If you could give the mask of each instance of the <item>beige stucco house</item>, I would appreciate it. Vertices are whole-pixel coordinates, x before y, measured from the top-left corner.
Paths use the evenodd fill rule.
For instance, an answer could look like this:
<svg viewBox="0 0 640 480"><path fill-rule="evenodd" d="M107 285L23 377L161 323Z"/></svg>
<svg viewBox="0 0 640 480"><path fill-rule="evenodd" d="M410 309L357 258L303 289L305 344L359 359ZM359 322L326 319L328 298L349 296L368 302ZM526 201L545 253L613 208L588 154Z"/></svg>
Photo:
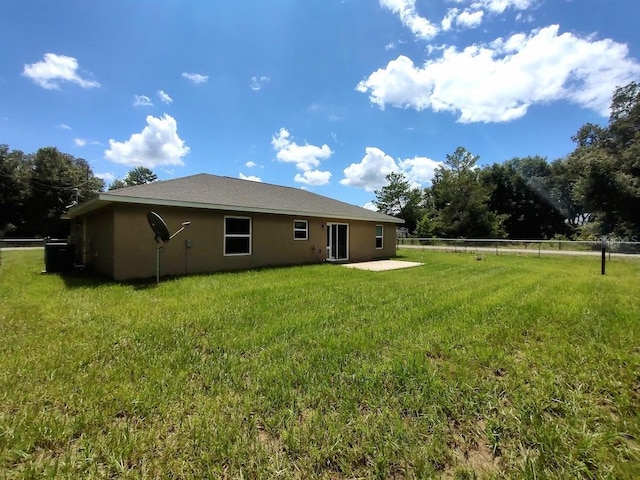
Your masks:
<svg viewBox="0 0 640 480"><path fill-rule="evenodd" d="M190 226L166 244L162 243L160 275L178 275L330 261L350 262L393 257L396 251L396 227L402 220L300 189L207 174L191 176L99 193L96 197L69 210L67 216L71 221L71 242L75 246L76 262L92 270L117 280L153 277L156 273L156 240L147 220L147 212L154 211L162 217L172 234L187 220Z"/></svg>

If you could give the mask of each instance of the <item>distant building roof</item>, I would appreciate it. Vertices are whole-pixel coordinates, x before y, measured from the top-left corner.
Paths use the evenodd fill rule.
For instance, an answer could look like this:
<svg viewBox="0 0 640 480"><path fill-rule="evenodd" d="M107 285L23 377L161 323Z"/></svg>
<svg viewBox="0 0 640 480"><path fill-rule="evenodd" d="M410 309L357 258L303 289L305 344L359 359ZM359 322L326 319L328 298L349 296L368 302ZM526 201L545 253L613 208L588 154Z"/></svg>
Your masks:
<svg viewBox="0 0 640 480"><path fill-rule="evenodd" d="M405 223L402 219L397 218L306 191L301 189L208 174L198 174L185 177L123 188L99 193L96 197L69 210L67 217L72 218L97 209L111 203L128 203L235 211L291 215L398 223Z"/></svg>

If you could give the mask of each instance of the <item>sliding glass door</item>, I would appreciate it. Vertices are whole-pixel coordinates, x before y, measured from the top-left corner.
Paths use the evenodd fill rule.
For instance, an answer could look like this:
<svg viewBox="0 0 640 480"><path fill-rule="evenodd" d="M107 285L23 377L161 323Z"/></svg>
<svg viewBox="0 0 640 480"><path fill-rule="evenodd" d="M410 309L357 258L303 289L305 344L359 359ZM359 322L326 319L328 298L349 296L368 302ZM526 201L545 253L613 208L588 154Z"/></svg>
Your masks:
<svg viewBox="0 0 640 480"><path fill-rule="evenodd" d="M343 261L348 260L348 224L330 223L327 226L327 260L332 261Z"/></svg>

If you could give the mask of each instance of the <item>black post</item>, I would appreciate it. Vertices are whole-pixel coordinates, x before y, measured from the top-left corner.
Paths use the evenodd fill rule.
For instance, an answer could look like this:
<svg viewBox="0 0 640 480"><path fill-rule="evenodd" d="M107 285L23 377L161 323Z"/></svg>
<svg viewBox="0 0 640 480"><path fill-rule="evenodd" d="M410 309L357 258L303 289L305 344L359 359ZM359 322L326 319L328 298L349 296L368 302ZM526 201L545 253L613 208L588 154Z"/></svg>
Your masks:
<svg viewBox="0 0 640 480"><path fill-rule="evenodd" d="M606 248L604 245L601 250L601 275L605 275L606 265Z"/></svg>

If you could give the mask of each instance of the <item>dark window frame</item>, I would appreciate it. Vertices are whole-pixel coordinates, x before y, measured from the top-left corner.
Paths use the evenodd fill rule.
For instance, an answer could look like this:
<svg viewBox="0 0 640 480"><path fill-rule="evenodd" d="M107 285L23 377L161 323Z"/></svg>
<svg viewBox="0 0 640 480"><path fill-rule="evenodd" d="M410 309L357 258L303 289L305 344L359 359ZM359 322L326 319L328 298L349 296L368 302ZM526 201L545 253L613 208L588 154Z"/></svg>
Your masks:
<svg viewBox="0 0 640 480"><path fill-rule="evenodd" d="M252 255L252 217L240 216L233 216L229 215L224 217L224 235L223 242L224 256L243 256ZM227 219L236 220L248 220L248 233L227 233ZM238 252L233 251L229 252L230 248L228 248L230 243L237 239L248 239L248 249Z"/></svg>
<svg viewBox="0 0 640 480"><path fill-rule="evenodd" d="M378 249L383 249L384 247L384 225L379 224L375 226L375 248ZM380 227L380 235L378 235L378 227Z"/></svg>

